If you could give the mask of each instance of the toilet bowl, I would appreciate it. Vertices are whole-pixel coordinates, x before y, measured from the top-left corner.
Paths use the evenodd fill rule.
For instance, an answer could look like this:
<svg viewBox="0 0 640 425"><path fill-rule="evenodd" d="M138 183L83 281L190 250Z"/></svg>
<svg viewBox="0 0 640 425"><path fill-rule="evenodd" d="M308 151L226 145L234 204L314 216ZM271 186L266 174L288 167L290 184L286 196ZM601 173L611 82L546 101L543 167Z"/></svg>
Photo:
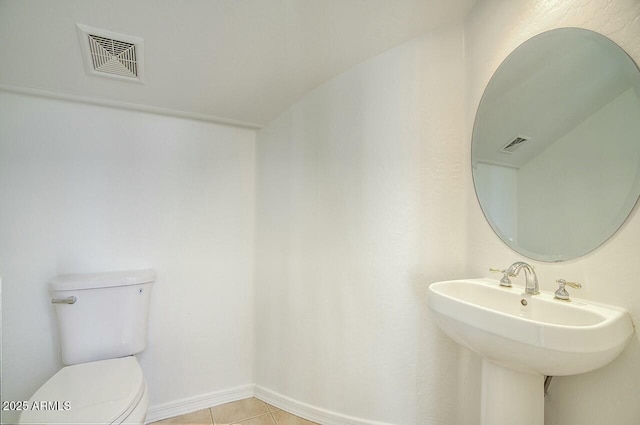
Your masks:
<svg viewBox="0 0 640 425"><path fill-rule="evenodd" d="M64 367L38 389L27 403L28 410L23 411L20 418L20 424L143 424L148 406L148 398L146 384L136 357L130 356L122 358L105 360L80 364Z"/></svg>
<svg viewBox="0 0 640 425"><path fill-rule="evenodd" d="M49 283L59 331L62 363L66 365L39 388L24 406L18 423L24 424L144 424L148 405L147 387L140 365L134 355L144 350L147 344L147 327L151 285L155 279L155 272L151 269L115 272L65 275L56 277Z"/></svg>

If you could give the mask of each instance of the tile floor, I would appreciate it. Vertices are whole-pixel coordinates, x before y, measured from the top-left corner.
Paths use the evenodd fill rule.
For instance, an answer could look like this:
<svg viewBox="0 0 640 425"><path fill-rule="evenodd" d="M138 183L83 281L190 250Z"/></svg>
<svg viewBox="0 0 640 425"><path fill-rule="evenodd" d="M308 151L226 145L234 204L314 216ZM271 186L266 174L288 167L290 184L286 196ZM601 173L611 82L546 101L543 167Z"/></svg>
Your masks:
<svg viewBox="0 0 640 425"><path fill-rule="evenodd" d="M228 403L202 410L152 423L149 425L229 425L233 424L244 425L314 425L315 423L296 416L275 407L255 398L248 398L241 400Z"/></svg>

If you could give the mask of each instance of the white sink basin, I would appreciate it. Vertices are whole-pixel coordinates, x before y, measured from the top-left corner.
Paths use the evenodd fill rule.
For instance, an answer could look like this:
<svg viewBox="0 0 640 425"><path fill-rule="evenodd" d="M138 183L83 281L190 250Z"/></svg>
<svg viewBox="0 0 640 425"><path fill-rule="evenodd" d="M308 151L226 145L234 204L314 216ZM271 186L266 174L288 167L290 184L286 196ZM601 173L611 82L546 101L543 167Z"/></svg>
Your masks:
<svg viewBox="0 0 640 425"><path fill-rule="evenodd" d="M609 363L622 352L634 331L630 316L625 310L617 307L579 300L567 302L554 299L553 294L525 295L522 287L505 288L499 286L498 281L490 279L471 279L440 282L430 285L428 293L428 304L442 330L460 344L481 355L485 359L505 368L551 376L579 374L597 369Z"/></svg>

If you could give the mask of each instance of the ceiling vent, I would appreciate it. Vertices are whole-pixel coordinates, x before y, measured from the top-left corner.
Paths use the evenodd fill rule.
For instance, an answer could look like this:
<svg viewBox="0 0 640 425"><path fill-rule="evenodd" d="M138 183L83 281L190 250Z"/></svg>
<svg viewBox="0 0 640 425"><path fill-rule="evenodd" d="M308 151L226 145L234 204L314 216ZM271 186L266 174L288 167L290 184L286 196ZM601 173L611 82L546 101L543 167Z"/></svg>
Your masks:
<svg viewBox="0 0 640 425"><path fill-rule="evenodd" d="M89 75L98 76L136 82L144 82L143 45L143 39L137 37L115 33L78 24L78 35L83 52L83 59L86 71Z"/></svg>
<svg viewBox="0 0 640 425"><path fill-rule="evenodd" d="M507 153L512 153L518 149L523 146L524 143L530 141L531 139L532 138L528 137L518 135L513 139L509 141L506 145L499 149L500 152Z"/></svg>

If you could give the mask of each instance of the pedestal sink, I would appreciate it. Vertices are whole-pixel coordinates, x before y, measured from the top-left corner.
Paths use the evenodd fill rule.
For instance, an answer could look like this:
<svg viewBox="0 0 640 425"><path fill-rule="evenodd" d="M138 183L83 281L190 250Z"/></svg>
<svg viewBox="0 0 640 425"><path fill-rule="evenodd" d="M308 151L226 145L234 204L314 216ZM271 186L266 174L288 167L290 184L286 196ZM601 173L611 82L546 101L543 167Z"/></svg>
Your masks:
<svg viewBox="0 0 640 425"><path fill-rule="evenodd" d="M500 287L497 280L489 279L471 279L437 282L429 286L427 303L440 328L455 341L479 354L483 358L481 425L502 425L517 423L521 425L544 425L544 376L572 375L592 371L608 364L623 351L634 331L629 314L622 308L582 300L564 301L554 299L553 294L544 292L537 295L524 294L524 288L515 286L511 288Z"/></svg>

